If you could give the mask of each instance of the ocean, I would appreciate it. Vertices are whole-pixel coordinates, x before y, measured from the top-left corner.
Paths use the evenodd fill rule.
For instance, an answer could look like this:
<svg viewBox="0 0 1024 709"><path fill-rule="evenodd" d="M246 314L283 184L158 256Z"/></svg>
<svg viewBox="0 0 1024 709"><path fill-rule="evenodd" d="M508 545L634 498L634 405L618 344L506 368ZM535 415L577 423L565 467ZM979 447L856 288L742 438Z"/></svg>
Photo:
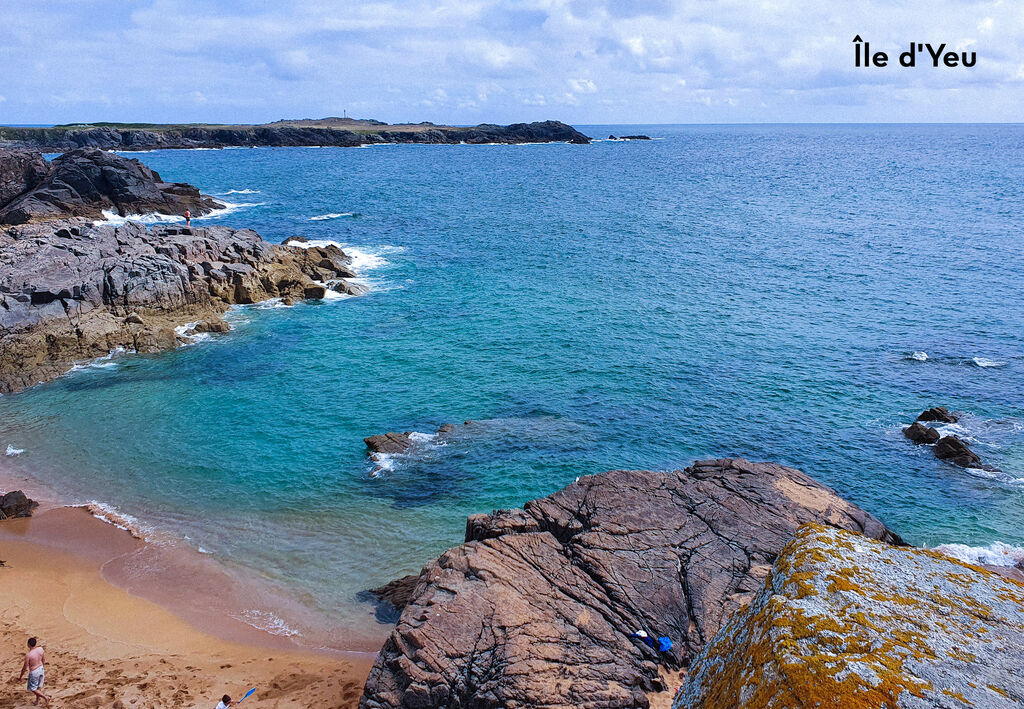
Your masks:
<svg viewBox="0 0 1024 709"><path fill-rule="evenodd" d="M363 297L241 307L228 314L233 331L160 355L115 354L20 394L0 397L0 450L11 453L4 461L73 502L101 501L161 544L187 544L246 580L294 600L298 606L239 609L246 621L318 646L373 648L389 629L360 592L411 572L462 539L467 514L512 506L555 491L580 476L617 468L680 469L698 458L739 456L796 466L876 515L914 544L967 544L962 553L1024 556L1024 309L1020 305L1024 276L1024 129L1016 125L768 125L764 126L582 126L593 137L646 132L653 141L507 146L384 145L361 148L271 148L132 153L170 181L187 181L232 205L202 223L254 228L271 242L295 235L342 244L371 291ZM942 429L962 436L999 473L956 468L902 438L901 427L935 404L964 413L960 422ZM466 422L449 441L423 437L417 452L376 463L367 458L363 437L388 431L435 432L440 424Z"/></svg>

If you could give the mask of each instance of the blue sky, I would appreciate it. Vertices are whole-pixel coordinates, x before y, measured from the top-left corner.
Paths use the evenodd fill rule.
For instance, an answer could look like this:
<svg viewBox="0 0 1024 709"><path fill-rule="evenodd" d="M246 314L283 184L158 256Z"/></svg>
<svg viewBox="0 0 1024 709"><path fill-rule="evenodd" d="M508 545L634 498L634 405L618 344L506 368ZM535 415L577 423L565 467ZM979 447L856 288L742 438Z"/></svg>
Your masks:
<svg viewBox="0 0 1024 709"><path fill-rule="evenodd" d="M901 2L798 2L786 0L549 0L534 2L388 2L153 0L0 0L0 123L52 123L95 120L251 122L342 114L386 120L467 123L558 119L573 123L677 123L831 121L1024 121L1024 4L1013 0L905 0ZM910 41L948 43L952 49L978 52L973 69L896 68L855 69L851 40L856 33L894 55Z"/></svg>

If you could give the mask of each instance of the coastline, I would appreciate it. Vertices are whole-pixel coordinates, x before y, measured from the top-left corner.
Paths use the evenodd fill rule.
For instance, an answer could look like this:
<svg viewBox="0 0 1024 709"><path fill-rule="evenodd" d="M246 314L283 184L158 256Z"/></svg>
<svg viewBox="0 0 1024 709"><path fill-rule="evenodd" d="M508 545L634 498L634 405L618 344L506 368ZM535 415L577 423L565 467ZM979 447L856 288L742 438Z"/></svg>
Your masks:
<svg viewBox="0 0 1024 709"><path fill-rule="evenodd" d="M246 583L232 576L228 568L182 543L168 546L148 542L109 521L97 518L89 508L64 506L49 490L0 460L0 489L25 489L41 503L32 518L5 521L0 526L0 595L9 600L0 611L0 635L9 655L19 649L28 635L38 635L49 652L48 684L59 699L85 700L99 687L110 687L117 696L104 696L96 706L107 706L119 696L129 705L134 693L150 702L154 690L165 703L181 703L233 693L245 684L258 687L252 706L308 706L309 699L330 706L355 706L377 647L349 650L305 646L289 637L258 628L238 618L251 597ZM0 684L0 705L22 706L26 702L21 682ZM181 584L181 579L194 579L195 583ZM13 666L15 656L3 659Z"/></svg>
<svg viewBox="0 0 1024 709"><path fill-rule="evenodd" d="M43 556L52 552L70 555L95 566L104 581L119 590L162 607L183 621L224 641L281 651L292 651L356 662L371 661L388 629L382 625L379 637L348 633L303 604L296 593L272 587L249 569L231 567L184 539L162 532L151 532L142 521L100 500L65 500L31 471L17 470L0 457L0 491L20 489L40 504L31 518L0 522L0 552L8 542L23 542L35 546ZM181 586L180 579L202 579L201 583ZM320 632L314 636L307 631L311 628ZM296 631L294 625L308 632Z"/></svg>
<svg viewBox="0 0 1024 709"><path fill-rule="evenodd" d="M356 654L343 658L232 641L192 626L167 609L112 585L102 575L103 546L91 544L89 555L56 548L50 544L63 543L82 549L88 538L72 534L88 529L93 542L114 540L114 533L124 538L115 544L137 543L129 535L75 510L46 511L37 519L10 521L0 528L0 545L5 563L0 572L0 592L6 600L0 630L4 651L2 661L14 668L26 636L37 635L48 654L47 687L52 696L71 706L176 705L213 702L225 692L238 697L251 686L258 688L252 706L307 707L310 700L330 706L356 706L369 660ZM14 707L27 706L29 694L12 677L0 687L0 703ZM59 527L66 533L54 535Z"/></svg>

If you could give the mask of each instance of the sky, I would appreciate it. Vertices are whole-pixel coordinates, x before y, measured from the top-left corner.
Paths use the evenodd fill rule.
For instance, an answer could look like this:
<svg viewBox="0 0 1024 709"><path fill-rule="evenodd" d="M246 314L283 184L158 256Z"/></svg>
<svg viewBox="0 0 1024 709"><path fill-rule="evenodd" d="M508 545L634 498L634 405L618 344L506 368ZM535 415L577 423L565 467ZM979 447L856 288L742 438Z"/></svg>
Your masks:
<svg viewBox="0 0 1024 709"><path fill-rule="evenodd" d="M43 124L96 121L157 122L257 122L338 115L382 120L466 124L554 119L576 124L822 122L1014 122L1024 120L1024 7L1020 0L917 0L804 2L785 0L581 0L410 2L295 0L0 0L0 124ZM853 37L857 34L894 57L911 42L947 44L947 50L977 52L974 68L932 68L926 55L914 67L856 68Z"/></svg>

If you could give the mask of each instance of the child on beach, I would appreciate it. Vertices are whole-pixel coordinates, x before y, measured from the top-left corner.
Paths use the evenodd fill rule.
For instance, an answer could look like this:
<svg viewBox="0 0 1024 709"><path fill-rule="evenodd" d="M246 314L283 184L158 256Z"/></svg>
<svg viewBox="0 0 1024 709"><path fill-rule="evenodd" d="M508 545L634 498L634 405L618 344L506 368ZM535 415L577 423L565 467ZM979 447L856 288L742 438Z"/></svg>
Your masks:
<svg viewBox="0 0 1024 709"><path fill-rule="evenodd" d="M28 675L27 689L36 696L34 705L38 705L40 699L44 700L44 705L48 705L50 698L41 691L44 680L44 651L42 647L37 647L37 639L33 637L28 640L29 650L25 656L21 672L19 676L19 681L24 678L26 671Z"/></svg>

